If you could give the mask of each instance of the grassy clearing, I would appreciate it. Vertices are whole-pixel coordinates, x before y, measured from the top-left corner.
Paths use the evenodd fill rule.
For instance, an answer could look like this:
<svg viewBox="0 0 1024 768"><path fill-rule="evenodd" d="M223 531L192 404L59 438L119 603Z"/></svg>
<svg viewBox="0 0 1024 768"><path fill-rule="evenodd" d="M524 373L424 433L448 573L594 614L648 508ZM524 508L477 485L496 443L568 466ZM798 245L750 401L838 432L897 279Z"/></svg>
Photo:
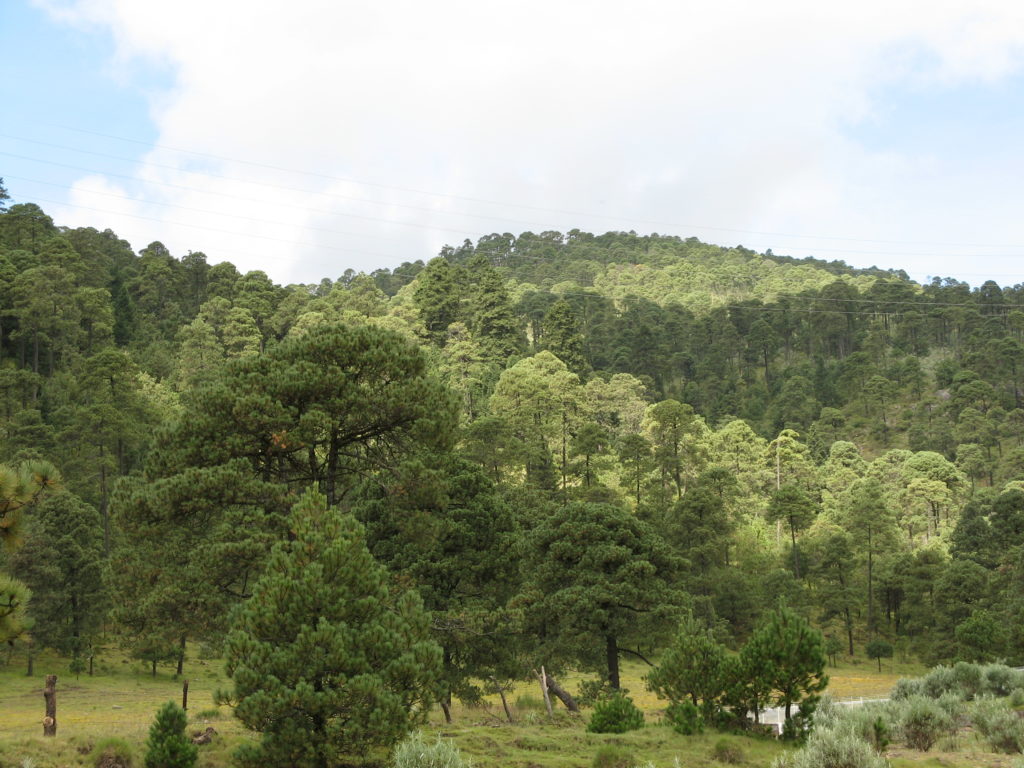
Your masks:
<svg viewBox="0 0 1024 768"><path fill-rule="evenodd" d="M136 765L140 765L148 730L158 707L169 699L180 702L181 682L162 668L154 679L145 668L112 650L104 653L94 678L83 674L77 679L67 671L67 661L46 655L36 660L37 676L25 678L23 660L17 657L0 670L0 768L20 766L25 758L33 759L36 768L90 765L88 754L99 739L117 735L136 747ZM479 768L589 768L598 749L611 743L633 754L638 765L650 763L656 768L725 766L713 757L714 746L722 739L742 752L741 767L765 768L786 748L773 740L711 733L693 737L680 736L658 722L665 703L646 690L642 680L646 666L628 661L623 668L623 684L647 717L648 728L623 735L588 734L583 720L559 712L553 724L546 718L537 683L523 682L507 696L515 708L516 724L507 724L497 697L489 697L478 707L454 706L454 723L446 724L439 709L431 713L425 736L451 738ZM233 719L227 709L213 706L213 691L228 684L221 661L189 659L185 669L190 682L189 706L190 730L199 731L211 724L220 734L212 745L200 747L201 768L226 768L231 765L230 754L242 739L256 738ZM885 696L898 677L921 675L925 670L918 665L884 663L881 674L873 662L840 659L839 667L829 668L831 693L840 698ZM1013 760L984 752L968 738L957 751L922 754L900 749L891 750L892 766L923 768L927 766L1006 768ZM58 737L48 740L41 736L43 678L48 671L58 674ZM559 680L574 692L585 675L567 674ZM370 761L381 766L386 760L386 754L375 754Z"/></svg>

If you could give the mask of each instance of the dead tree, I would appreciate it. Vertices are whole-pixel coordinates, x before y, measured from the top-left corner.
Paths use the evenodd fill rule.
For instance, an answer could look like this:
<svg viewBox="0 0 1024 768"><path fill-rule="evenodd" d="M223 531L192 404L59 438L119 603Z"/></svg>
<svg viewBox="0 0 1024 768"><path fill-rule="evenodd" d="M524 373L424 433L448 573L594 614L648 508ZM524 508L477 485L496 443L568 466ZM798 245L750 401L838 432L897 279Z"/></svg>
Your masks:
<svg viewBox="0 0 1024 768"><path fill-rule="evenodd" d="M43 736L55 736L57 731L56 708L56 689L57 675L47 675L45 681L45 685L43 693L45 701L45 716L43 722Z"/></svg>

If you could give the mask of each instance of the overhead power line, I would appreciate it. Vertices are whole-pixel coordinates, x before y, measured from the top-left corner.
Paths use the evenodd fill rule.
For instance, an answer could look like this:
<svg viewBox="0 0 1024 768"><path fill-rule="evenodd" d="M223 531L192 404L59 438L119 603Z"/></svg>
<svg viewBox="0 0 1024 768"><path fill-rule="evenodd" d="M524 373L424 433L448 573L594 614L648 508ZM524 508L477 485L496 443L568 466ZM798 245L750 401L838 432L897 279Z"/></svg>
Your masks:
<svg viewBox="0 0 1024 768"><path fill-rule="evenodd" d="M932 241L867 238L827 235L790 233L663 221L619 216L613 214L578 211L434 191L328 174L217 154L167 146L107 133L58 124L46 123L50 127L87 135L91 135L157 149L227 162L328 180L456 200L556 214L611 220L656 226L706 230L774 237L899 245L925 245L967 248L1024 248L1024 245L986 244L982 243L956 243ZM27 141L35 141L10 135L0 134L4 137ZM85 151L56 145L50 145L74 151ZM118 158L132 162L140 161Z"/></svg>
<svg viewBox="0 0 1024 768"><path fill-rule="evenodd" d="M564 215L581 216L686 230L691 229L736 233L772 237L886 244L924 244L957 248L1024 248L1018 245L1005 245L957 243L929 243L925 241L904 241L772 232L640 219L497 202L404 188L390 185L375 185L382 187L454 199L461 199ZM202 171L193 171L215 179L310 195L323 196L371 205L402 208L437 215L460 217L545 229L554 228L554 224L491 215L449 210L384 200L376 200L352 195L308 189ZM145 166L184 173L190 172L178 166L105 153L8 134L0 133L1 137L56 149L90 155ZM810 250L820 253L835 253L868 257L886 256L929 257L959 255L928 252L868 251L861 249L815 247ZM168 184L164 182L140 180L136 177L110 173L99 169L88 169L15 153L0 152L1 154L25 160L73 168L86 172L123 178L143 183ZM233 161L229 158L168 148L168 150L287 171L291 169L247 161ZM310 172L293 170L294 173L316 176L343 182L373 186L371 183ZM986 254L986 258L1022 258L1017 254ZM206 192L192 187L192 191L201 193ZM336 215L355 215L333 212ZM439 230L445 228L425 226Z"/></svg>

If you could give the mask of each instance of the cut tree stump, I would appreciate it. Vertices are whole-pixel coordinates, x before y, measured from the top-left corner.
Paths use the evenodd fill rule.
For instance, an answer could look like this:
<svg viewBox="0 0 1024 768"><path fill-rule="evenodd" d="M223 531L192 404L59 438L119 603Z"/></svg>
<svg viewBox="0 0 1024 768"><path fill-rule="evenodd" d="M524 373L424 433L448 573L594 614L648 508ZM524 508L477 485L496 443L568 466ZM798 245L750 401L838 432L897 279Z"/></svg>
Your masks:
<svg viewBox="0 0 1024 768"><path fill-rule="evenodd" d="M55 736L57 731L56 708L56 689L57 675L47 675L45 681L45 685L43 693L45 701L45 716L43 722L43 736Z"/></svg>

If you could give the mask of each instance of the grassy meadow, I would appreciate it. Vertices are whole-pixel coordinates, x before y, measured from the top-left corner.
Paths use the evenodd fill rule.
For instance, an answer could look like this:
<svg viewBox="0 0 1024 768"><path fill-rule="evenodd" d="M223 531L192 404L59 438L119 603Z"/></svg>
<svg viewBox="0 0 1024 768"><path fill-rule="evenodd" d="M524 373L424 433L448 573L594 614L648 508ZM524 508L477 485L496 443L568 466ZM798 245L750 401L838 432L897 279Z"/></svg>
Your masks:
<svg viewBox="0 0 1024 768"><path fill-rule="evenodd" d="M482 768L589 768L599 748L612 744L635 757L636 764L665 768L727 765L720 758L729 748L740 760L733 765L765 768L787 747L771 739L708 732L694 737L680 736L659 722L664 703L643 688L641 663L624 664L623 684L647 716L648 728L622 735L589 734L583 720L559 711L552 722L546 717L537 684L523 683L508 695L517 723L508 724L496 696L477 707L454 706L452 724L446 724L439 708L431 712L425 734L453 739L466 757ZM44 655L36 660L36 676L25 677L24 659L16 656L0 669L0 768L33 765L37 768L92 765L89 755L94 743L107 736L120 736L136 748L135 766L141 766L146 736L156 709L167 700L181 701L181 682L162 667L155 678L138 663L109 652L97 661L95 676L69 674L66 660ZM197 732L211 725L219 732L213 743L200 748L199 767L216 768L229 767L231 751L243 739L256 738L232 719L229 709L213 705L213 691L229 686L220 660L188 659L190 729ZM925 669L913 664L884 664L880 674L874 662L841 660L839 667L830 669L832 694L838 698L883 697L899 677L921 675ZM1011 758L986 752L967 734L955 744L941 744L925 755L894 746L889 752L893 766L1006 767L1012 764ZM47 672L58 673L58 736L48 739L42 738L43 680ZM572 692L583 676L567 675L561 681ZM384 753L369 756L369 763L382 765L388 757Z"/></svg>

